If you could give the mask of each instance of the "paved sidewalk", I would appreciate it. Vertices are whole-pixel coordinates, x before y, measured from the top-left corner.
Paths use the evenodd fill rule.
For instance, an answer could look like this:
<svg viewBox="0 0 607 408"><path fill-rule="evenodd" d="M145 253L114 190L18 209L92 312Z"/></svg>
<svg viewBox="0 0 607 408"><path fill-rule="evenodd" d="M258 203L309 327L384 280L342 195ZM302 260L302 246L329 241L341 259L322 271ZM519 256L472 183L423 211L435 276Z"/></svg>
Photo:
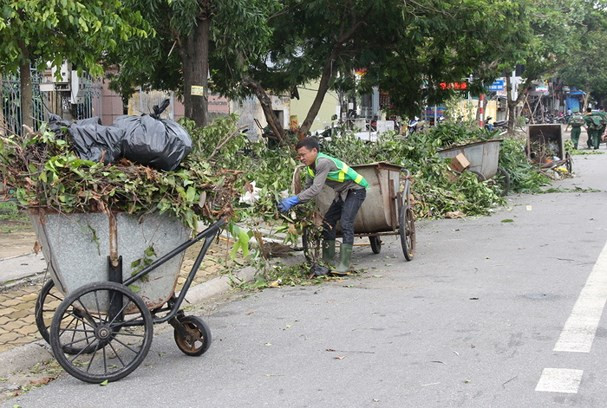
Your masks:
<svg viewBox="0 0 607 408"><path fill-rule="evenodd" d="M0 260L0 353L42 339L36 327L34 311L37 297L43 285L48 278L45 273L46 264L41 255L29 255ZM192 285L193 286L203 283L212 278L221 274L225 267L226 263L229 264L225 242L216 243L212 245L203 262ZM176 290L180 290L193 264L201 244L196 244L187 251L182 266ZM59 299L47 304L51 309L59 305ZM21 282L14 281L21 278ZM49 314L49 320L53 316Z"/></svg>

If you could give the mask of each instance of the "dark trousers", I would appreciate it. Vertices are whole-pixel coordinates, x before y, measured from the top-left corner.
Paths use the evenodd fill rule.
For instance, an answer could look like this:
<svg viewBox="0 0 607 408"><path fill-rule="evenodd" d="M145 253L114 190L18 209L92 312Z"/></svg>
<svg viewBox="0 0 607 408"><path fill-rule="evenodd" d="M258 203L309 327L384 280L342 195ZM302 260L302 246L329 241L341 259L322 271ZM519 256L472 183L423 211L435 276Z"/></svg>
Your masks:
<svg viewBox="0 0 607 408"><path fill-rule="evenodd" d="M323 230L323 238L326 240L335 240L336 236L336 223L340 221L343 237L343 244L353 244L354 240L354 221L359 210L366 196L366 189L349 190L345 201L339 196L335 198L324 217Z"/></svg>

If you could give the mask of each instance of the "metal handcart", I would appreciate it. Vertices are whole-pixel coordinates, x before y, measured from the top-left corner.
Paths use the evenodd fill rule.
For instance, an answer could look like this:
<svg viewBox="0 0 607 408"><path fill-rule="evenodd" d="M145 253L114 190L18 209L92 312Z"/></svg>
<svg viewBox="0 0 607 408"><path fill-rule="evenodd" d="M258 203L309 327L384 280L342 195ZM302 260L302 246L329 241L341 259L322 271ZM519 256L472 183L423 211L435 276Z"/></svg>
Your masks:
<svg viewBox="0 0 607 408"><path fill-rule="evenodd" d="M510 187L510 178L508 173L503 169L499 167L499 156L501 139L490 139L492 140L481 141L459 146L452 147L438 151L439 156L443 158L453 158L462 153L470 163L470 167L465 170L475 174L480 181L488 180L494 178L497 174L500 177L502 194L506 196Z"/></svg>
<svg viewBox="0 0 607 408"><path fill-rule="evenodd" d="M381 236L390 235L399 235L404 256L407 261L412 261L415 251L416 241L414 216L410 188L410 176L409 171L399 166L384 162L350 166L357 172L363 176L369 184L366 197L356 217L354 226L355 236L360 237L368 237L374 254L380 254L382 244ZM308 229L303 232L303 246L306 257L318 259L320 250L320 237L312 237ZM325 214L335 197L335 192L326 185L316 199L316 206L320 214ZM294 180L300 180L300 174L304 167L300 166L295 171ZM293 190L298 194L302 188L299 184L294 183ZM337 232L339 237L341 231L338 224Z"/></svg>
<svg viewBox="0 0 607 408"><path fill-rule="evenodd" d="M186 294L213 240L220 232L226 221L222 218L189 240L191 231L176 219L166 215L152 214L137 216L121 213L61 214L40 208L30 210L30 216L49 267L51 278L44 286L37 300L35 315L38 328L43 338L50 344L56 360L71 375L85 382L96 383L119 380L132 372L142 363L151 346L154 324L167 322L174 327L174 339L179 349L188 356L199 356L208 350L212 340L210 329L203 320L195 316L187 316L180 309ZM203 244L179 294L174 294L185 250L200 240Z"/></svg>
<svg viewBox="0 0 607 408"><path fill-rule="evenodd" d="M527 154L529 159L543 168L551 168L565 166L568 172L572 174L572 165L573 161L570 153L565 150L561 124L539 124L528 126L527 145Z"/></svg>

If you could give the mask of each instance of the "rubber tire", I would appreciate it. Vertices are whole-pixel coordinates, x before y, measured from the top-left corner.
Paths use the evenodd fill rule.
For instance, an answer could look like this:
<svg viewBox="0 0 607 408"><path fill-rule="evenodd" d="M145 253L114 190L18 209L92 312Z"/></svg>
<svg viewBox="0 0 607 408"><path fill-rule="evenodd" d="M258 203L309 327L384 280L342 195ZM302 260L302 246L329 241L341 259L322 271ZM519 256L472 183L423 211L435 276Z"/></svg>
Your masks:
<svg viewBox="0 0 607 408"><path fill-rule="evenodd" d="M184 348L184 344L181 343L187 341L181 337L177 329L174 330L174 339L179 349L185 354L189 356L200 356L208 350L212 342L212 337L210 328L202 319L196 316L186 316L179 320L181 324L197 331L201 335L203 339L201 347L194 349Z"/></svg>
<svg viewBox="0 0 607 408"><path fill-rule="evenodd" d="M372 251L375 254L380 254L382 245L382 242L379 236L369 236L369 239Z"/></svg>
<svg viewBox="0 0 607 408"><path fill-rule="evenodd" d="M497 172L498 174L502 176L503 180L502 191L502 196L506 196L509 193L510 189L510 177L507 171L500 167L498 167Z"/></svg>
<svg viewBox="0 0 607 408"><path fill-rule="evenodd" d="M50 337L50 342L53 353L59 364L72 376L84 382L96 384L106 381L111 382L119 380L125 377L135 370L144 360L151 346L153 335L153 320L150 312L141 297L132 292L124 285L114 282L97 282L85 285L79 288L68 295L58 307L51 324ZM114 290L121 293L134 303L141 312L144 329L144 340L143 345L139 354L125 369L114 374L106 375L91 375L75 368L64 354L60 341L59 330L63 314L69 307L74 302L88 291L107 289Z"/></svg>
<svg viewBox="0 0 607 408"><path fill-rule="evenodd" d="M402 248L404 256L407 261L411 261L414 256L416 244L415 229L414 221L413 212L411 207L407 205L402 208L399 214L399 232L401 243ZM410 244L407 240L407 236L410 236Z"/></svg>
<svg viewBox="0 0 607 408"><path fill-rule="evenodd" d="M568 170L569 174L572 174L573 171L572 164L573 161L571 156L570 153L566 153L565 157L566 161L566 169Z"/></svg>
<svg viewBox="0 0 607 408"><path fill-rule="evenodd" d="M486 180L485 176L484 176L479 172L472 170L466 170L476 175L479 181L482 182Z"/></svg>
<svg viewBox="0 0 607 408"><path fill-rule="evenodd" d="M44 321L44 307L46 300L49 295L51 290L55 287L53 279L46 282L43 286L40 292L36 301L35 310L35 322L38 330L41 335L46 342L50 345L50 340L49 327L47 327ZM80 352L81 348L73 347L64 347L63 351L68 354L74 355ZM56 298L61 301L64 299ZM47 312L53 310L47 309Z"/></svg>
<svg viewBox="0 0 607 408"><path fill-rule="evenodd" d="M35 308L35 322L39 332L44 340L50 345L50 337L48 328L45 323L43 314L44 304L50 292L54 287L54 281L51 279L46 282L43 286L40 292L36 301Z"/></svg>

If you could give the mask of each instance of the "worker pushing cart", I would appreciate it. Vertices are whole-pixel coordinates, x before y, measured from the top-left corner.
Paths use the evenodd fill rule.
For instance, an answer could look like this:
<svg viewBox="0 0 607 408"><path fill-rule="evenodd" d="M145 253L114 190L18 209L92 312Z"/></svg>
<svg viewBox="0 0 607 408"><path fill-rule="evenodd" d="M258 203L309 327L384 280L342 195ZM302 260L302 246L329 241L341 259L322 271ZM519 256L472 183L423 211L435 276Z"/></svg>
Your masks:
<svg viewBox="0 0 607 408"><path fill-rule="evenodd" d="M343 236L343 240L340 251L340 261L332 273L337 274L347 274L350 269L350 264L354 239L354 222L357 214L366 197L366 191L368 184L364 177L340 160L320 152L319 144L316 139L308 137L301 140L297 143L296 148L299 160L306 165L307 177L305 189L296 195L283 199L279 205L279 209L284 212L289 211L295 205L309 201L319 195L325 183L335 191L335 197L324 216L322 254L323 260L330 265L335 261L336 236L336 224L340 221Z"/></svg>

